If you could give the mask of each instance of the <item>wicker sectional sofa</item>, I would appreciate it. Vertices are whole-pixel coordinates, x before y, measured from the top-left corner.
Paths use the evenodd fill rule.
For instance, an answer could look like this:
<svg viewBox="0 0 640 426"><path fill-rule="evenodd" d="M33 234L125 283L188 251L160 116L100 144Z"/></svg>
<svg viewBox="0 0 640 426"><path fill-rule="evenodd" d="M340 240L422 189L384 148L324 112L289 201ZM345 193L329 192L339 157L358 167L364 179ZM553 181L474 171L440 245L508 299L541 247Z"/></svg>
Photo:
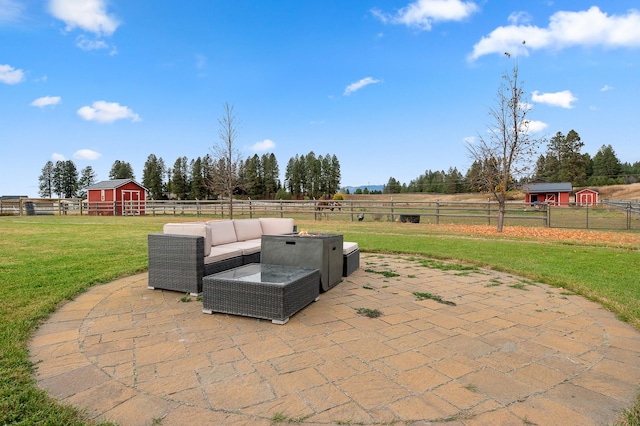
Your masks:
<svg viewBox="0 0 640 426"><path fill-rule="evenodd" d="M149 288L169 290L198 295L203 292L202 281L203 277L223 271L252 263L260 263L261 239L262 235L286 235L294 232L294 220L290 218L261 218L255 219L214 220L205 222L169 223L164 225L162 233L148 234ZM343 251L343 276L347 276L359 267L359 251L357 243L344 242Z"/></svg>
<svg viewBox="0 0 640 426"><path fill-rule="evenodd" d="M164 225L162 233L148 235L149 279L149 288L171 290L197 295L202 293L202 277L247 264L260 262L261 236L265 234L280 235L294 232L294 220L289 218L261 218L257 219L215 220L204 222L170 223Z"/></svg>

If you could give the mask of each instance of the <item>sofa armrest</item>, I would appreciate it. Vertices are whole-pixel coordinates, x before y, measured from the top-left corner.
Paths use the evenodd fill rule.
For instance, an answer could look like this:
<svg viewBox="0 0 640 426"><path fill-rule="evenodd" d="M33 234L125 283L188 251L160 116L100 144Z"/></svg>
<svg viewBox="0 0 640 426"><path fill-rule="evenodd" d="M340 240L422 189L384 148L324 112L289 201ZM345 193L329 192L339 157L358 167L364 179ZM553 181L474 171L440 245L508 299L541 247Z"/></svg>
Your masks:
<svg viewBox="0 0 640 426"><path fill-rule="evenodd" d="M204 237L192 235L162 234L148 234L148 243L149 288L170 290L197 295L202 293L202 280L204 272Z"/></svg>

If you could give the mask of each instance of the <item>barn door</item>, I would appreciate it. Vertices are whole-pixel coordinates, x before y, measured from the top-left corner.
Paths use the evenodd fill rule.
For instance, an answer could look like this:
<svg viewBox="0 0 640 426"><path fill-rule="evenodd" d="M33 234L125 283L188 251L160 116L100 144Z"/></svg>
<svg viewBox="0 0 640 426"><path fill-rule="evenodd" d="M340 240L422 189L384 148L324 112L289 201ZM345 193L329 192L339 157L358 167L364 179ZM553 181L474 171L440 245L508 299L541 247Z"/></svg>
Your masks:
<svg viewBox="0 0 640 426"><path fill-rule="evenodd" d="M123 201L123 215L139 215L140 213L139 209L140 205L140 195L138 191L122 191Z"/></svg>
<svg viewBox="0 0 640 426"><path fill-rule="evenodd" d="M546 194L545 201L546 204L551 205L556 205L557 203L557 201L556 194Z"/></svg>

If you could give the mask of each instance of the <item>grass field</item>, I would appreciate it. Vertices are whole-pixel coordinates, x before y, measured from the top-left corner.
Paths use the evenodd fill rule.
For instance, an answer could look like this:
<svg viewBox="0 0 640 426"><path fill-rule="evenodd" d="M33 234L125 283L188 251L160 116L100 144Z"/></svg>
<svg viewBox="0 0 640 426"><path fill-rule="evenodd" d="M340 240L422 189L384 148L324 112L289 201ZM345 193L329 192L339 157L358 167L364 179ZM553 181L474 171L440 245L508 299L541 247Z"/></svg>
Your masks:
<svg viewBox="0 0 640 426"><path fill-rule="evenodd" d="M49 398L35 386L27 349L28 339L37 326L63 301L71 299L91 286L147 270L147 234L160 231L164 222L195 220L189 217L87 217L33 216L29 217L0 217L0 424L48 424L83 425L88 423L74 408L62 406ZM600 303L640 330L640 233L603 233L584 231L578 236L554 230L532 232L495 234L485 229L481 233L475 228L376 222L318 221L297 219L298 228L312 231L344 234L345 240L357 241L363 252L405 253L443 259L457 259L474 265L514 273L532 280L559 286ZM629 410L621 424L640 424L640 402Z"/></svg>

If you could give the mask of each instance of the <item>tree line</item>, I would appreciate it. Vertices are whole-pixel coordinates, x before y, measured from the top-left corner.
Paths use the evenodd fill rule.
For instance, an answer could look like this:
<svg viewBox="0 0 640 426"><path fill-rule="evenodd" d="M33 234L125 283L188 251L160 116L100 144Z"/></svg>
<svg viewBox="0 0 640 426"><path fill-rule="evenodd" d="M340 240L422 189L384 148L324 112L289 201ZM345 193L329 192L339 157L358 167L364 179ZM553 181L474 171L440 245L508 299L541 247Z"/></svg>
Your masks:
<svg viewBox="0 0 640 426"><path fill-rule="evenodd" d="M232 169L233 195L239 197L246 197L254 199L280 199L329 198L340 190L340 163L335 155L317 156L313 151L305 155L297 155L288 161L283 185L279 178L280 174L278 162L273 153L251 156L233 163L233 167L229 168L227 159L210 155L190 160L183 156L175 160L172 167L167 167L162 157L150 154L144 164L141 183L147 190L149 199L210 200L224 197L227 192L225 186L229 183L228 172ZM87 188L97 182L97 176L92 167L88 166L79 172L73 160L56 161L48 161L42 169L39 179L39 195L47 199L56 196L60 198L87 198ZM136 179L131 164L125 161L116 160L109 171L109 179Z"/></svg>
<svg viewBox="0 0 640 426"><path fill-rule="evenodd" d="M619 184L629 184L638 182L640 177L640 162L631 163L620 161L611 144L603 145L594 156L581 152L584 144L576 130L572 130L566 135L558 131L549 141L544 154L540 154L530 176L518 179L511 179L511 189L525 182L539 180L547 182L571 182L573 186L601 186ZM401 193L438 193L447 194L477 192L482 189L477 186L478 178L491 165L475 160L465 174L460 173L455 167L439 171L428 170L407 184L401 183L391 176L381 192L386 194Z"/></svg>

